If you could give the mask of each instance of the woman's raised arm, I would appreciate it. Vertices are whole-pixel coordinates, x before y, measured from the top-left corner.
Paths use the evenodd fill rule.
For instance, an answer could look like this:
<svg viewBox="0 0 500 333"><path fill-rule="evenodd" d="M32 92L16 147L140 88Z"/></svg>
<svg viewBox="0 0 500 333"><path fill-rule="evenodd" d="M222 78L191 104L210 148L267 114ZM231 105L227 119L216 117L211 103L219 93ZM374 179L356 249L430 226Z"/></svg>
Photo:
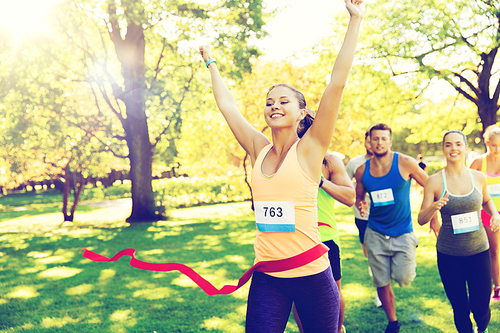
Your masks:
<svg viewBox="0 0 500 333"><path fill-rule="evenodd" d="M335 61L331 74L331 79L324 92L320 102L314 123L304 136L304 140L310 140L311 142L307 144L309 152L317 156L317 159L322 160L327 150L332 138L339 109L342 95L353 61L363 15L361 7L362 1L356 0L345 0L347 10L349 11L350 19L343 44Z"/></svg>
<svg viewBox="0 0 500 333"><path fill-rule="evenodd" d="M253 165L259 153L264 146L270 143L266 136L257 130L247 122L238 109L234 98L222 78L216 66L211 50L210 46L204 45L200 47L200 52L210 71L213 91L216 103L219 109L225 118L229 126L235 137L244 150L249 154Z"/></svg>

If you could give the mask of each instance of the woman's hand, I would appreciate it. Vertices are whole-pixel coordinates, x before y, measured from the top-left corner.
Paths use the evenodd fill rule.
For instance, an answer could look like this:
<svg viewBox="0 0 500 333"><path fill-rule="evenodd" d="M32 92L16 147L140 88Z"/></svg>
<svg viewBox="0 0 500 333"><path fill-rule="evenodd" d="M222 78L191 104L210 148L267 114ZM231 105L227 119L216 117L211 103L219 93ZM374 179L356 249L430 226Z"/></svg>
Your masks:
<svg viewBox="0 0 500 333"><path fill-rule="evenodd" d="M363 17L363 13L361 7L361 6L363 2L362 0L345 0L346 6L347 9L351 16L352 17L358 17L362 18Z"/></svg>
<svg viewBox="0 0 500 333"><path fill-rule="evenodd" d="M500 216L499 214L495 214L495 215L491 217L490 224L491 230L494 232L498 232L500 229Z"/></svg>
<svg viewBox="0 0 500 333"><path fill-rule="evenodd" d="M211 48L209 45L201 45L199 49L204 62L206 63L208 60L213 58Z"/></svg>
<svg viewBox="0 0 500 333"><path fill-rule="evenodd" d="M441 210L442 207L448 203L449 199L448 200L449 195L447 192L442 198L435 202L433 204L434 209L439 210Z"/></svg>
<svg viewBox="0 0 500 333"><path fill-rule="evenodd" d="M433 232L437 240L441 227L441 224L438 219L437 216L438 215L434 215L430 221L430 228L429 233Z"/></svg>

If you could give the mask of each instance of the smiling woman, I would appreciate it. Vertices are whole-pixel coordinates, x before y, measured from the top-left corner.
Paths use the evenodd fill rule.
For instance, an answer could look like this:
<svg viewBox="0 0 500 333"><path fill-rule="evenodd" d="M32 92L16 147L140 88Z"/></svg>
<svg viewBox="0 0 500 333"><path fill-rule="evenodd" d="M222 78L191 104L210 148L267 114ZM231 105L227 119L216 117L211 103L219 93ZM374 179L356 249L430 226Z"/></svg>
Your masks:
<svg viewBox="0 0 500 333"><path fill-rule="evenodd" d="M34 33L43 32L48 33L49 29L47 16L49 11L59 0L18 0L14 1L8 0L0 0L0 25L9 32L16 42L25 36Z"/></svg>

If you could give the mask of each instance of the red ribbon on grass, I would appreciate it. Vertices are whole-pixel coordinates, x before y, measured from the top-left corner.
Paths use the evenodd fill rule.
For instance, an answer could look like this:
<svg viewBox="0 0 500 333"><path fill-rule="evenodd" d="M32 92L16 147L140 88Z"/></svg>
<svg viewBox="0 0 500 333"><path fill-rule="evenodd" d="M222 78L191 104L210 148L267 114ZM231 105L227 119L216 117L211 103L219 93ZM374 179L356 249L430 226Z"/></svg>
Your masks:
<svg viewBox="0 0 500 333"><path fill-rule="evenodd" d="M245 284L250 278L254 271L269 273L285 271L303 266L319 258L330 250L324 243L319 243L318 245L304 252L292 257L284 259L271 261L261 261L252 266L239 280L238 285L225 285L220 289L215 288L213 285L192 269L185 265L177 263L150 263L136 259L134 255L136 250L131 248L122 250L111 258L106 257L86 249L84 249L83 257L98 262L107 262L116 261L123 256L127 255L131 256L130 265L136 268L145 270L163 272L178 271L190 278L196 284L206 293L211 296L214 295L229 294L235 291Z"/></svg>

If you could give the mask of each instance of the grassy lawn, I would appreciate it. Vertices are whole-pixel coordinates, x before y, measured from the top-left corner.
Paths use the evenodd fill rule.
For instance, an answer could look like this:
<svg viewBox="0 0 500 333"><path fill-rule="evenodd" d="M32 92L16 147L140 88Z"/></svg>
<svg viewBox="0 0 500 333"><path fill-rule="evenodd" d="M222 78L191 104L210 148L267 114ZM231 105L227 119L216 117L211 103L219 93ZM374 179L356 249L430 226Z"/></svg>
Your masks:
<svg viewBox="0 0 500 333"><path fill-rule="evenodd" d="M44 190L42 191L36 191L21 193L15 193L0 197L0 222L7 221L19 217L34 216L61 212L62 208L62 194L56 190ZM87 205L81 205L77 207L79 212L85 212L95 210L95 208ZM72 202L70 197L70 205L68 208L70 211Z"/></svg>
<svg viewBox="0 0 500 333"><path fill-rule="evenodd" d="M239 278L253 263L254 221L248 202L174 210L169 221L131 225L124 222L130 211L122 207L93 210L78 210L75 222L61 224L62 214L51 212L40 214L29 213L11 216L6 202L0 202L3 207L0 218L0 332L244 332L246 301L249 283L232 295L208 296L188 279L177 272L164 273L144 271L128 266L129 256L112 263L95 263L81 257L81 248L86 248L109 257L124 248L136 248L136 259L153 262L176 262L188 265L219 288L226 284L235 284ZM435 238L427 233L428 227L415 226L419 239L417 277L411 286L404 289L394 286L398 318L402 325L402 332L455 332L451 310L441 284L436 265ZM383 332L387 324L383 309L374 307L375 290L368 274L367 263L361 252L351 210L339 204L336 208L341 234L343 265L342 289L347 302L345 325L348 332ZM500 305L492 303L492 319L489 332L500 332L499 311ZM290 319L286 332L298 332L294 320ZM418 209L420 198L414 198L414 210ZM32 202L28 200L23 204L32 208Z"/></svg>

